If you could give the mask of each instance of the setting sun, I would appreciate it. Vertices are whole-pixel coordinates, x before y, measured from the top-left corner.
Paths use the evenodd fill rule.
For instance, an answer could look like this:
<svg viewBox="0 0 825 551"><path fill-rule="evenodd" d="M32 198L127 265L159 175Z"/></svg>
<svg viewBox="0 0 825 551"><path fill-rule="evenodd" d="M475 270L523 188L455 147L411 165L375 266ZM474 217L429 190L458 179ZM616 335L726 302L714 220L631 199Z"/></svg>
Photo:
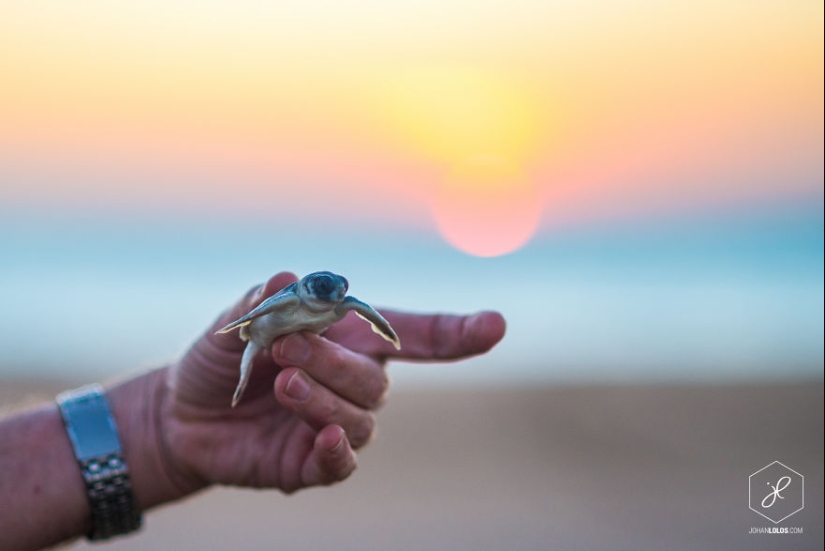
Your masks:
<svg viewBox="0 0 825 551"><path fill-rule="evenodd" d="M385 106L396 137L415 154L441 167L444 175L431 198L430 207L440 233L450 244L463 251L477 256L494 256L511 252L524 245L536 230L541 210L535 195L535 186L529 181L527 169L540 141L544 114L530 89L505 72L458 66L420 68L396 75L386 88Z"/></svg>
<svg viewBox="0 0 825 551"><path fill-rule="evenodd" d="M536 191L527 174L517 164L492 157L477 157L458 164L446 175L432 202L432 212L440 233L447 242L466 253L484 257L500 255L515 251L527 243L537 229L541 213L541 205L537 198Z"/></svg>

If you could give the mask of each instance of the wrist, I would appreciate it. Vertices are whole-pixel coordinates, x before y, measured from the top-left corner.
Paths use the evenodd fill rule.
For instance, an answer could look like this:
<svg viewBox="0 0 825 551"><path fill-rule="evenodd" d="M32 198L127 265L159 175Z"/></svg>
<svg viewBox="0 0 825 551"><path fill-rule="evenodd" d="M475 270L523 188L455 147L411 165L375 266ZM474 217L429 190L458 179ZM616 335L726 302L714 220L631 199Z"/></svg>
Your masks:
<svg viewBox="0 0 825 551"><path fill-rule="evenodd" d="M169 426L173 421L171 415L170 393L167 383L167 368L162 368L145 374L112 387L107 393L116 422L119 428L124 457L130 469L135 500L140 510L146 510L152 507L183 498L205 487L206 483L193 474L187 472L175 461L169 438L170 433Z"/></svg>

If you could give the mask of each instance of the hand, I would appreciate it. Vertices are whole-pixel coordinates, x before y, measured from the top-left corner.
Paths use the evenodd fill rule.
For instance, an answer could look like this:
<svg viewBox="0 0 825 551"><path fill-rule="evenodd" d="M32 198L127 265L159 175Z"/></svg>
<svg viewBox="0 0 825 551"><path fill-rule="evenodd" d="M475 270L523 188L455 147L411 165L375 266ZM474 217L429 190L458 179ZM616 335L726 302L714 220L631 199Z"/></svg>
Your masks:
<svg viewBox="0 0 825 551"><path fill-rule="evenodd" d="M236 333L215 335L214 331L250 311L263 300L297 279L293 274L279 273L260 288L254 289L215 322L179 362L166 372L168 391L164 396L159 432L169 468L183 494L213 483L257 487L274 487L290 493L301 488L344 480L356 467L355 451L369 442L375 428L374 410L382 404L389 384L384 365L389 358L420 360L452 360L486 352L503 337L505 326L502 316L491 311L473 316L417 315L381 310L401 339L401 351L371 332L368 324L351 315L329 329L323 337L307 332L280 337L254 359L252 378L241 402L234 409L230 407L232 394L238 382L240 358L245 345Z"/></svg>

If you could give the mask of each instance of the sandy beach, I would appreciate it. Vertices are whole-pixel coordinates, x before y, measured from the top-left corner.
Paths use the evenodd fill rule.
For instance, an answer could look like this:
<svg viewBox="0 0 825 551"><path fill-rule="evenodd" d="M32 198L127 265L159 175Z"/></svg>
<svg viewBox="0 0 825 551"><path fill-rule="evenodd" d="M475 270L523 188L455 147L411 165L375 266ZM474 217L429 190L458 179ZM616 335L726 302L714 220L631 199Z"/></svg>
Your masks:
<svg viewBox="0 0 825 551"><path fill-rule="evenodd" d="M697 549L822 549L823 538L823 383L802 385L736 386L703 386L543 387L519 390L396 390L380 415L377 439L360 455L358 471L347 481L329 489L311 489L288 497L278 492L215 488L179 504L148 512L141 534L102 545L79 541L67 547L72 550L203 549L467 550L542 549L678 550ZM805 476L805 508L777 526L802 527L802 534L750 534L752 528L774 525L748 509L748 475L778 459ZM62 385L5 381L0 384L0 407L53 395Z"/></svg>

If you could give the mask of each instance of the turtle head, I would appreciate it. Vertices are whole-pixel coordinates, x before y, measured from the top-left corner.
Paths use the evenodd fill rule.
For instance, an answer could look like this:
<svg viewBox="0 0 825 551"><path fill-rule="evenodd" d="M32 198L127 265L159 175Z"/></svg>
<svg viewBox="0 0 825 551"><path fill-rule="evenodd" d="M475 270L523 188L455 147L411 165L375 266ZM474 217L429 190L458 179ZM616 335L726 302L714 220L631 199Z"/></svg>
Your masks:
<svg viewBox="0 0 825 551"><path fill-rule="evenodd" d="M298 291L306 303L310 306L316 305L322 308L329 308L331 305L340 303L345 297L348 289L348 281L342 276L326 271L322 271L312 273L304 277L299 284Z"/></svg>

